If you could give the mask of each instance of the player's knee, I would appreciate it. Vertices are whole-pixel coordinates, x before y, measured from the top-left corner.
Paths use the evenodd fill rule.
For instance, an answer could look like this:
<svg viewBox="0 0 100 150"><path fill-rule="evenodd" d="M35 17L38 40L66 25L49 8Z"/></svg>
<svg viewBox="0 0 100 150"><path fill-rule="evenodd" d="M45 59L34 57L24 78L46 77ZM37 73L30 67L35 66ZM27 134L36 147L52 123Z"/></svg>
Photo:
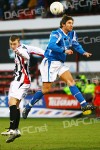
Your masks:
<svg viewBox="0 0 100 150"><path fill-rule="evenodd" d="M49 89L43 89L42 92L43 94L47 94L49 91Z"/></svg>
<svg viewBox="0 0 100 150"><path fill-rule="evenodd" d="M43 88L42 91L45 95L46 94L50 91L50 88L48 86L47 88Z"/></svg>
<svg viewBox="0 0 100 150"><path fill-rule="evenodd" d="M42 92L45 94L49 92L51 88L51 84L43 84L42 88Z"/></svg>
<svg viewBox="0 0 100 150"><path fill-rule="evenodd" d="M17 103L16 99L12 98L10 98L8 102L9 107L10 106L15 105L17 105Z"/></svg>
<svg viewBox="0 0 100 150"><path fill-rule="evenodd" d="M74 80L70 80L68 81L67 82L68 86L71 86L75 85L75 81Z"/></svg>

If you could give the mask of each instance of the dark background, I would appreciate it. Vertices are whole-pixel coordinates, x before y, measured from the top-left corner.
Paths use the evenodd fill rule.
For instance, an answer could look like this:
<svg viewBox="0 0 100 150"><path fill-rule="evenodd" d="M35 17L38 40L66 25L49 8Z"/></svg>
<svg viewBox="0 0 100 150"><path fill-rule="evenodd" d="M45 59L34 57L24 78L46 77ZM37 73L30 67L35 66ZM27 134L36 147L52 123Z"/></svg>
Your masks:
<svg viewBox="0 0 100 150"><path fill-rule="evenodd" d="M87 30L89 31L82 29L84 30L80 29L82 30L76 30L77 32L78 38L81 45L83 46L84 50L85 50L93 54L92 57L88 58L88 59L83 56L80 55L79 58L79 60L90 61L88 60L95 61L100 60L100 29L95 29ZM8 54L9 44L9 38L11 34L18 34L13 32L14 33L7 33L9 34L5 33L7 34L4 33L0 34L0 63L10 63L14 62L13 59L10 59ZM36 30L34 35L34 32L35 31L31 31L31 33L33 32L33 34L29 35L26 34L30 31L26 31L25 32L23 37L20 33L21 40L22 39L37 39L48 38L49 40L49 33L51 32L51 28L50 31L48 28L48 32L47 31L41 31L43 32L41 33L40 31L40 35L36 34ZM74 50L74 54L70 56L67 56L67 61L70 62L75 62L76 60L76 53ZM36 59L37 58L34 58L34 62ZM48 34L44 34L44 32L46 33L47 32L47 33ZM38 30L37 32L39 32Z"/></svg>

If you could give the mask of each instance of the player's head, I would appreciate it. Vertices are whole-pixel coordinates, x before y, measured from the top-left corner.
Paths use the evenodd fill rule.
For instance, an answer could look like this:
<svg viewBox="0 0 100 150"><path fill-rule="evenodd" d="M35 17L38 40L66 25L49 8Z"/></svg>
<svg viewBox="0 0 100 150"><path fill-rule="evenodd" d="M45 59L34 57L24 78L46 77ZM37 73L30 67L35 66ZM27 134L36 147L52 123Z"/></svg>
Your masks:
<svg viewBox="0 0 100 150"><path fill-rule="evenodd" d="M16 35L12 35L9 39L9 44L11 49L14 50L20 45L20 37Z"/></svg>
<svg viewBox="0 0 100 150"><path fill-rule="evenodd" d="M64 15L61 20L60 23L60 29L61 27L63 31L64 30L65 32L69 32L72 31L73 27L74 19L70 16Z"/></svg>

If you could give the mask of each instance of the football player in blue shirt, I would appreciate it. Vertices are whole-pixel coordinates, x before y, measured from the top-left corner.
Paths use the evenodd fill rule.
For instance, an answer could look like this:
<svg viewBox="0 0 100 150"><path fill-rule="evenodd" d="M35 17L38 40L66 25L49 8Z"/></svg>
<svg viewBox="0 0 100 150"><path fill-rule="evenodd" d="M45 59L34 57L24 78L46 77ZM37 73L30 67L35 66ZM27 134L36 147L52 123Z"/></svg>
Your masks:
<svg viewBox="0 0 100 150"><path fill-rule="evenodd" d="M28 115L28 114L32 107L38 100L42 98L42 96L50 91L52 84L55 80L56 80L57 76L62 80L66 82L66 83L69 87L72 94L79 102L83 111L90 110L94 109L95 108L92 104L88 104L79 90L75 84L75 82L69 70L69 67L65 65L66 57L68 55L74 54L73 53L73 51L69 48L73 47L75 51L76 51L82 55L87 56L85 57L90 57L92 54L85 51L79 43L78 44L76 33L73 29L73 25L74 21L72 17L70 16L64 15L62 18L61 22L60 20L60 28L56 30L51 32L50 37L50 39L48 45L44 54L45 57L44 58L42 61L40 68L42 79L43 84L42 85L42 89L36 92L33 97L30 103L28 104L27 104L22 113L23 118L26 119Z"/></svg>

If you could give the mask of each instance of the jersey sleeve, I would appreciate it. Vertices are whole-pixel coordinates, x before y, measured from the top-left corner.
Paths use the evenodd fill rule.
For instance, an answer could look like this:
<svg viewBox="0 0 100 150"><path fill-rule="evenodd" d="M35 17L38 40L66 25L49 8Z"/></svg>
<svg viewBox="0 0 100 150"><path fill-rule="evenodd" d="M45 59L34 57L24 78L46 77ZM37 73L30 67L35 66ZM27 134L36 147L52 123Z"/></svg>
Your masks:
<svg viewBox="0 0 100 150"><path fill-rule="evenodd" d="M61 36L57 31L53 31L50 35L50 41L49 39L48 47L47 48L52 50L53 51L57 52L62 53L64 52L64 48L62 48L59 46L58 45L58 44L60 41L62 37Z"/></svg>
<svg viewBox="0 0 100 150"><path fill-rule="evenodd" d="M75 31L74 30L72 42L72 46L75 50L76 51L81 54L83 55L86 51L84 50L81 44L79 44L77 36Z"/></svg>
<svg viewBox="0 0 100 150"><path fill-rule="evenodd" d="M15 53L20 56L24 58L25 60L29 60L30 58L30 56L26 48L27 47L20 47L18 48L17 48Z"/></svg>
<svg viewBox="0 0 100 150"><path fill-rule="evenodd" d="M27 45L26 47L27 47L29 53L32 54L39 55L40 56L44 56L44 52L46 52L44 50L38 47L30 46Z"/></svg>

